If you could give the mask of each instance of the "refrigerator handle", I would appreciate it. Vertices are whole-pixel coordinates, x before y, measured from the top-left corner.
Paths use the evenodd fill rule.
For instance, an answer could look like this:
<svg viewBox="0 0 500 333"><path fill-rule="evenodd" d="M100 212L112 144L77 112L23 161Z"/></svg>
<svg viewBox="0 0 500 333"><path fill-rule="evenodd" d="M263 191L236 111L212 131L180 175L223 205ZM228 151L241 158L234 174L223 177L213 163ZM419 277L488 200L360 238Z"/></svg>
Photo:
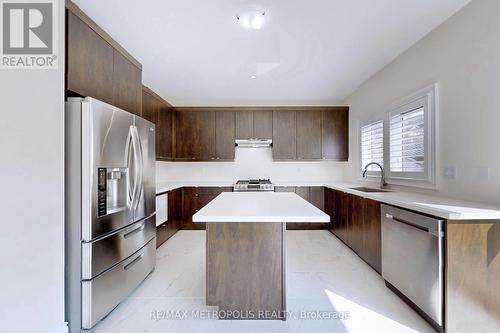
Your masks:
<svg viewBox="0 0 500 333"><path fill-rule="evenodd" d="M134 183L133 192L132 209L136 210L139 202L140 189L142 182L142 153L140 145L140 142L137 129L135 126L131 126L132 140L133 147L134 153Z"/></svg>
<svg viewBox="0 0 500 333"><path fill-rule="evenodd" d="M132 174L131 170L134 163L133 156L134 153L133 132L132 126L130 126L127 138L125 156L125 164L127 168L127 173L128 201L127 199L129 208L132 208L135 200L134 194L135 192L134 183L135 185L135 179Z"/></svg>
<svg viewBox="0 0 500 333"><path fill-rule="evenodd" d="M136 190L135 196L136 200L134 209L137 209L139 204L143 186L143 166L144 168L143 159L143 152L142 145L138 131L136 126L134 126L134 133L136 145L137 153L137 166L136 170L138 171Z"/></svg>

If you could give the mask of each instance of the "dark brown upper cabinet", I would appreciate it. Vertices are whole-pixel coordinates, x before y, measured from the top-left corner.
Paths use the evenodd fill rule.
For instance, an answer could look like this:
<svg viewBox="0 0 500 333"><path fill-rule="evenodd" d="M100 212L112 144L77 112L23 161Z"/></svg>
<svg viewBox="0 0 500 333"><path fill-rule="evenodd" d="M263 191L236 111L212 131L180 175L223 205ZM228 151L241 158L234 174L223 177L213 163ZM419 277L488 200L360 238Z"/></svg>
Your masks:
<svg viewBox="0 0 500 333"><path fill-rule="evenodd" d="M273 111L254 111L253 114L254 138L265 139L271 139L273 134Z"/></svg>
<svg viewBox="0 0 500 333"><path fill-rule="evenodd" d="M236 122L236 139L247 139L254 138L254 118L253 111L237 111L235 116Z"/></svg>
<svg viewBox="0 0 500 333"><path fill-rule="evenodd" d="M273 159L278 160L294 160L297 158L296 141L297 138L296 133L296 111L273 111Z"/></svg>
<svg viewBox="0 0 500 333"><path fill-rule="evenodd" d="M66 28L67 32L67 50L66 89L76 93L82 96L89 96L110 104L113 104L113 62L114 52L113 47L109 44L76 15L71 12L67 11L67 23Z"/></svg>
<svg viewBox="0 0 500 333"><path fill-rule="evenodd" d="M163 103L158 106L158 112L157 135L157 160L172 160L173 156L173 108L169 105Z"/></svg>
<svg viewBox="0 0 500 333"><path fill-rule="evenodd" d="M302 160L318 160L322 158L321 125L321 121L322 115L321 111L312 110L296 111L297 125L297 159Z"/></svg>
<svg viewBox="0 0 500 333"><path fill-rule="evenodd" d="M142 103L142 70L138 68L120 53L114 49L113 64L113 105L117 107L137 115L141 115Z"/></svg>
<svg viewBox="0 0 500 333"><path fill-rule="evenodd" d="M349 135L348 130L349 122L348 113L349 107L339 107L332 110L326 110L322 111L322 158L329 160L347 161L349 153L348 136Z"/></svg>
<svg viewBox="0 0 500 333"><path fill-rule="evenodd" d="M234 160L235 156L235 111L216 111L216 121L215 130L216 142L215 146L216 154L216 160Z"/></svg>
<svg viewBox="0 0 500 333"><path fill-rule="evenodd" d="M182 160L198 160L202 161L215 159L215 125L216 117L215 111L174 111L175 141L175 159Z"/></svg>
<svg viewBox="0 0 500 333"><path fill-rule="evenodd" d="M252 138L267 139L272 139L273 114L272 110L242 110L240 111L236 111L236 139L248 139Z"/></svg>
<svg viewBox="0 0 500 333"><path fill-rule="evenodd" d="M77 96L92 97L140 116L142 109L142 65L92 20L76 5L70 1L66 1L66 34L67 38L66 47L66 69L65 78L67 96Z"/></svg>
<svg viewBox="0 0 500 333"><path fill-rule="evenodd" d="M173 115L173 109L169 104L147 87L143 86L142 99L142 111L141 116L146 119L152 122L156 125L156 160L172 160L173 129L173 123L172 119Z"/></svg>

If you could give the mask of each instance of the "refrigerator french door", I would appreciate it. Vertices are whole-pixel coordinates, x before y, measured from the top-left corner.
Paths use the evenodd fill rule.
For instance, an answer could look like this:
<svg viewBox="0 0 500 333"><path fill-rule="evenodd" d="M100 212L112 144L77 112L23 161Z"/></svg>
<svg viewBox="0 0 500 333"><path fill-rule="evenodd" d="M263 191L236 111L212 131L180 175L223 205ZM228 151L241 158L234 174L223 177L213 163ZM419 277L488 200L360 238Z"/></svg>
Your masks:
<svg viewBox="0 0 500 333"><path fill-rule="evenodd" d="M69 323L70 332L78 332L91 329L112 310L151 273L155 265L155 126L148 121L106 103L90 98L68 98L65 110L65 148L66 210L65 223L66 251L65 255L66 269L66 319Z"/></svg>

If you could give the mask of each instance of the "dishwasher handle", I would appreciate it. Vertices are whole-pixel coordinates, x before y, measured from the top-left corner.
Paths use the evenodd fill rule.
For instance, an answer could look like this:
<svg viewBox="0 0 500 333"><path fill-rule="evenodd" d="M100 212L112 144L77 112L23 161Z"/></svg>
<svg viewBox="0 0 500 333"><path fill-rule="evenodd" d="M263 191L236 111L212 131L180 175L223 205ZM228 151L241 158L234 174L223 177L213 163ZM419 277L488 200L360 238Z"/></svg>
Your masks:
<svg viewBox="0 0 500 333"><path fill-rule="evenodd" d="M436 223L436 228L429 228L427 225L421 224L416 221L412 222L412 221L405 220L405 219L393 216L392 214L386 213L385 216L388 219L413 227L428 233L436 237L444 237L444 233L441 226L443 221L441 220L434 220Z"/></svg>

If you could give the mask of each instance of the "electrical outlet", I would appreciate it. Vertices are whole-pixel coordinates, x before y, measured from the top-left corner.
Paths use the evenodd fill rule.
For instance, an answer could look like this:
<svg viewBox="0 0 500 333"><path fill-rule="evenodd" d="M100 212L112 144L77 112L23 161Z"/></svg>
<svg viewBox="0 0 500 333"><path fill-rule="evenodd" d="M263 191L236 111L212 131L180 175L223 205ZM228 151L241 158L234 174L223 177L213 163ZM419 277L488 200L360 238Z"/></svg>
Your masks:
<svg viewBox="0 0 500 333"><path fill-rule="evenodd" d="M477 168L477 176L478 180L485 181L489 181L491 178L491 168L487 166L481 166Z"/></svg>
<svg viewBox="0 0 500 333"><path fill-rule="evenodd" d="M457 177L457 168L453 166L449 166L444 168L443 173L444 178L450 180L455 180Z"/></svg>

